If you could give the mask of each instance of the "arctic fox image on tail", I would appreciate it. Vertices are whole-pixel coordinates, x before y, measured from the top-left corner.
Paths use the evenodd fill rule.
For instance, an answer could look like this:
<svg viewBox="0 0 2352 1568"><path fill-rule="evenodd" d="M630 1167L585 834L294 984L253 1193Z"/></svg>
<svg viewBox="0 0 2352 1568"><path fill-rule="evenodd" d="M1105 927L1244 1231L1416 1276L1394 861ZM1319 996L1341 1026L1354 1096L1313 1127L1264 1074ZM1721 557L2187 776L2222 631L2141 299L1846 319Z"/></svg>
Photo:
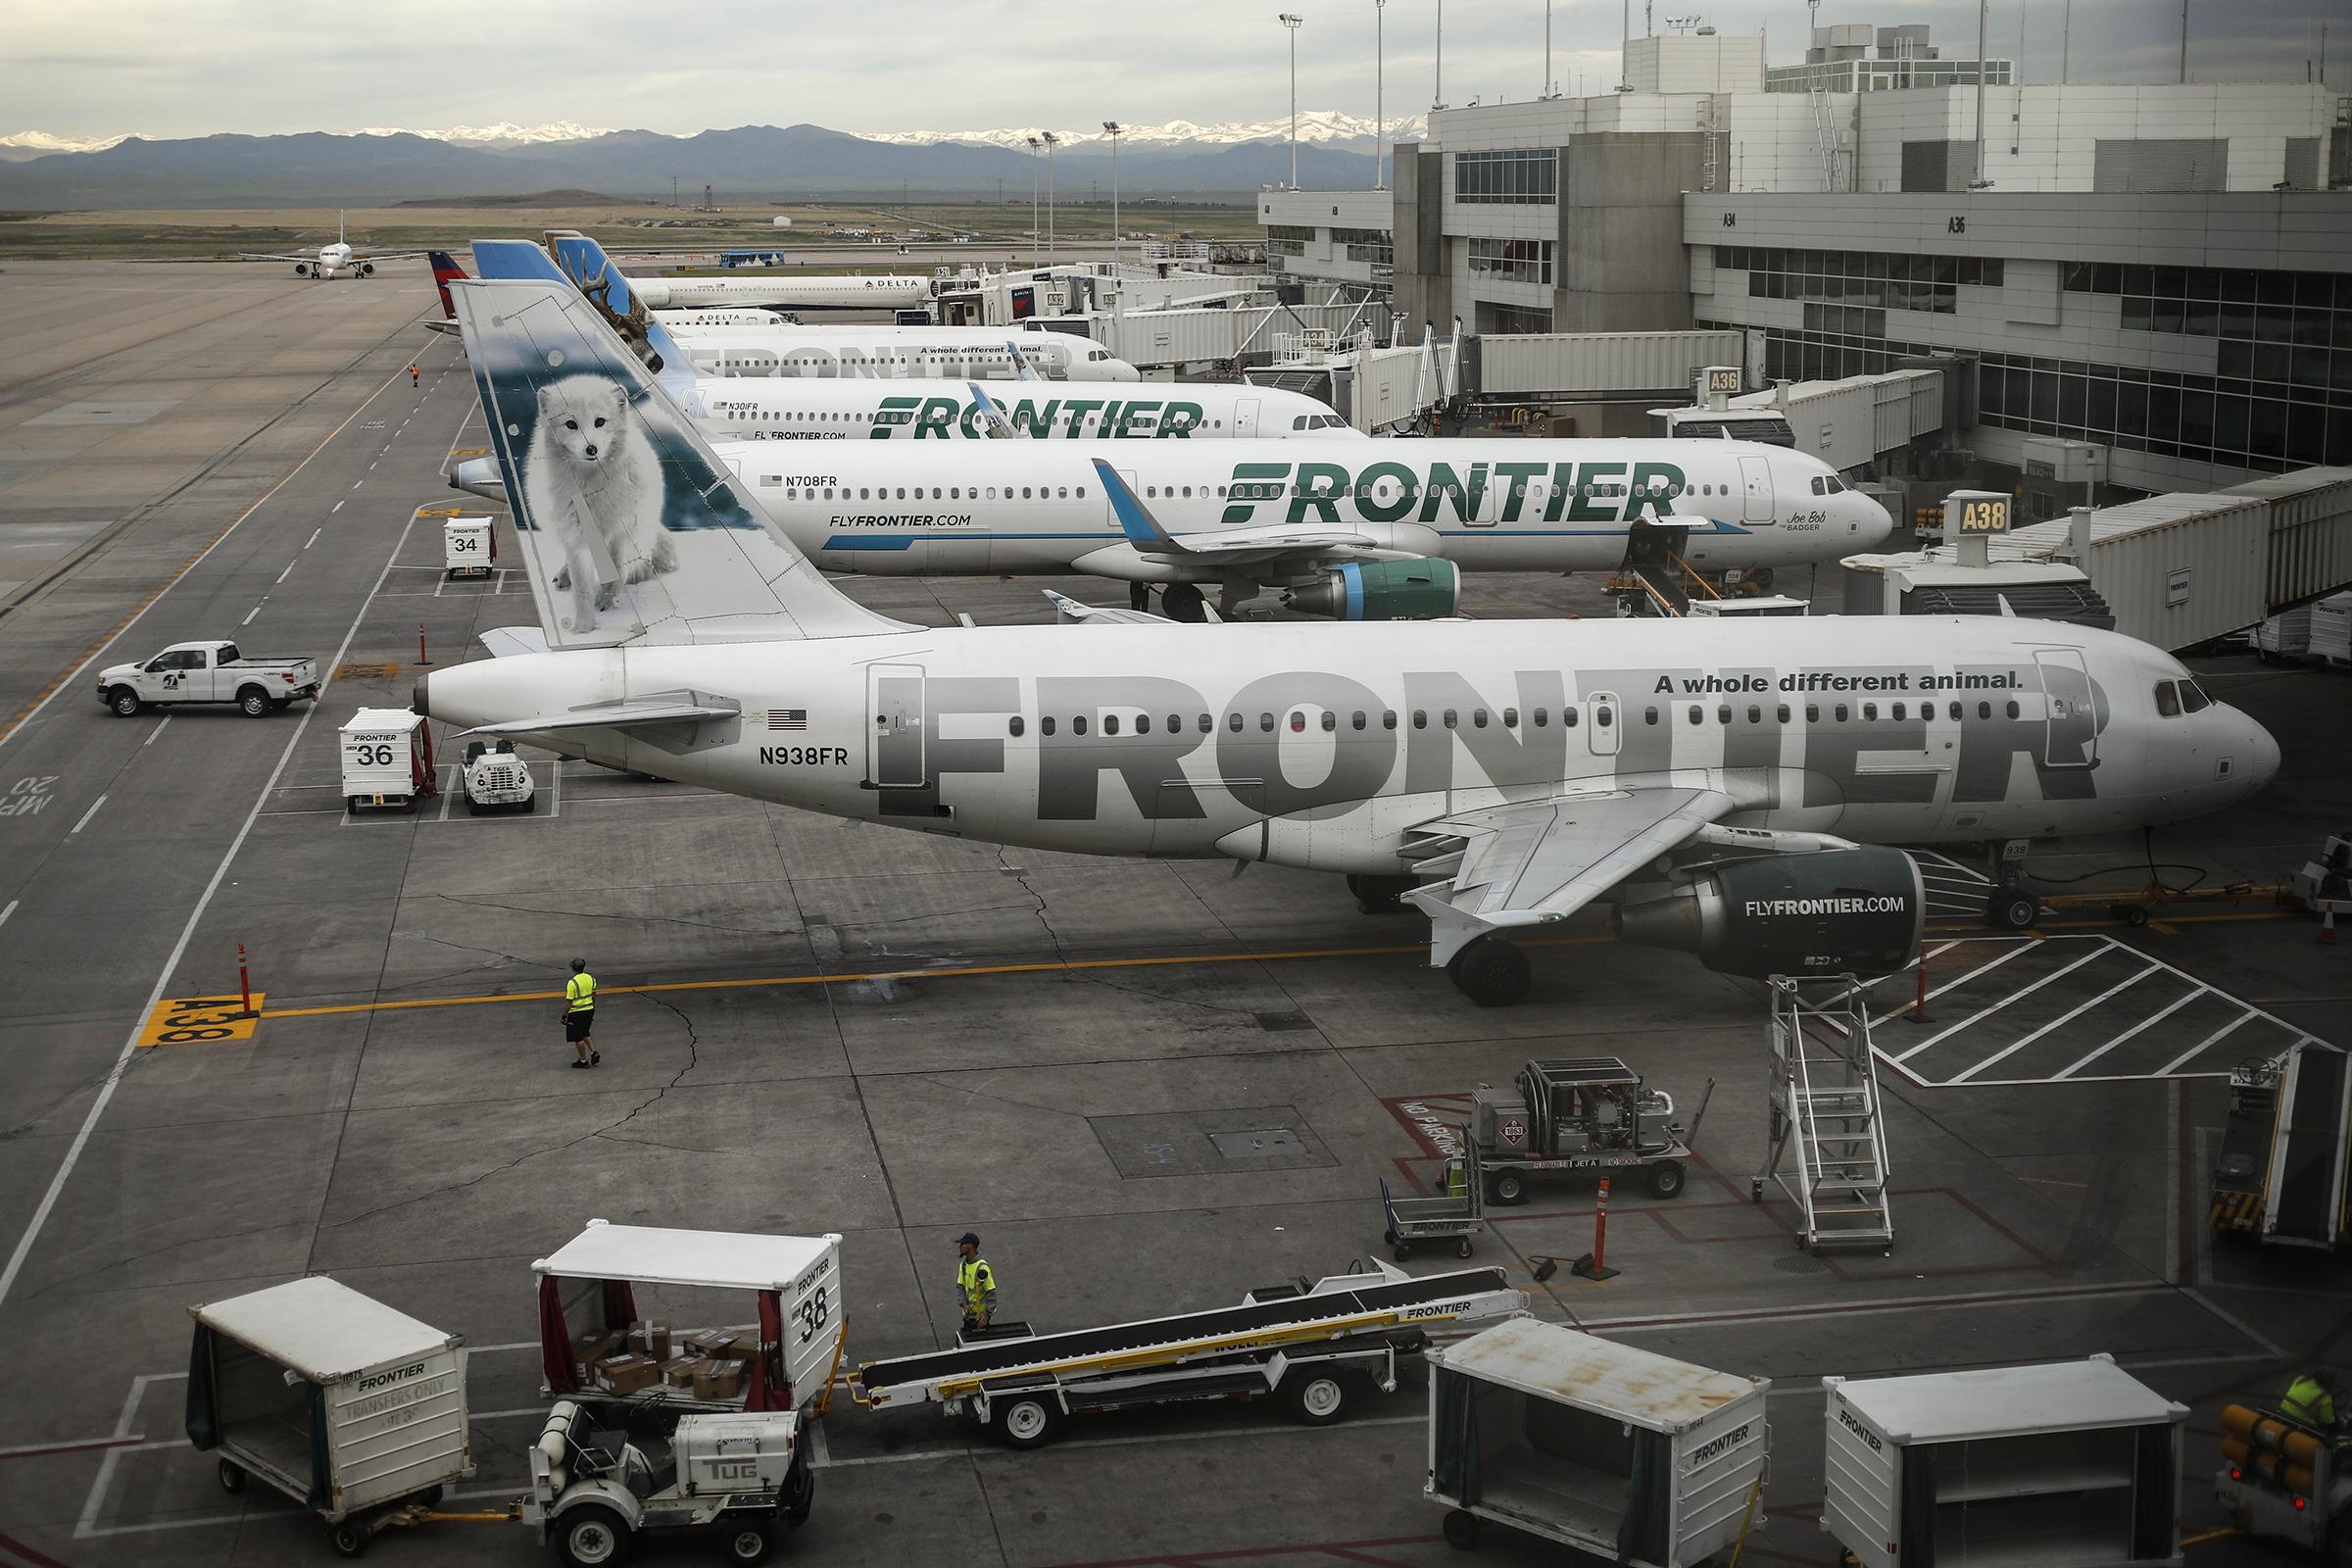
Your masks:
<svg viewBox="0 0 2352 1568"><path fill-rule="evenodd" d="M536 429L523 472L530 517L554 533L564 560L550 586L570 593L571 605L564 629L580 634L596 628L598 612L615 606L622 584L642 582L675 568L676 550L662 525L664 483L660 460L642 425L643 416L619 382L602 375L574 375L539 386Z"/></svg>

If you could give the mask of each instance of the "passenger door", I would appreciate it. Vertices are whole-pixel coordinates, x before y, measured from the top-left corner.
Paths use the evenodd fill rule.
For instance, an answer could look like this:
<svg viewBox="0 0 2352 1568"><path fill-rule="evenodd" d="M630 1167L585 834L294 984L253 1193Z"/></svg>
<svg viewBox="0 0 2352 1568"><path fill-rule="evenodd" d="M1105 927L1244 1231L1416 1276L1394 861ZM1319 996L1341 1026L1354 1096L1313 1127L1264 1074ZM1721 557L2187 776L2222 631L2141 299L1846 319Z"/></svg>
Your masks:
<svg viewBox="0 0 2352 1568"><path fill-rule="evenodd" d="M2094 768L2096 764L2096 722L2089 678L2081 654L2074 650L2039 650L2034 659L2040 671L2046 706L2044 764L2054 768Z"/></svg>
<svg viewBox="0 0 2352 1568"><path fill-rule="evenodd" d="M1742 521L1752 523L1770 523L1775 517L1774 491L1769 464L1762 458L1742 456L1739 460L1743 489Z"/></svg>
<svg viewBox="0 0 2352 1568"><path fill-rule="evenodd" d="M1619 728L1623 715L1622 706L1614 693L1601 692L1593 694L1585 700L1585 728L1591 753L1597 757L1617 756L1622 746Z"/></svg>
<svg viewBox="0 0 2352 1568"><path fill-rule="evenodd" d="M1237 438L1253 438L1257 432L1258 412L1262 400L1243 399L1236 402L1235 409L1235 424L1234 433Z"/></svg>
<svg viewBox="0 0 2352 1568"><path fill-rule="evenodd" d="M865 781L874 788L918 788L928 784L925 751L924 671L921 665L878 663L867 666L869 719Z"/></svg>

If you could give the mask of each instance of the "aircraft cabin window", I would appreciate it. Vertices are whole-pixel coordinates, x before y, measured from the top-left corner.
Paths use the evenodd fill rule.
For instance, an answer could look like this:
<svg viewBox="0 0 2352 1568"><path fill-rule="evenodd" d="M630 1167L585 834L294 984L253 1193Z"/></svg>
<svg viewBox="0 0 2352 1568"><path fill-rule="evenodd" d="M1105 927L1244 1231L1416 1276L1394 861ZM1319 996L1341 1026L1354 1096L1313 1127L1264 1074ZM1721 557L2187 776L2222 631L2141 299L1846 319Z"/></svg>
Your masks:
<svg viewBox="0 0 2352 1568"><path fill-rule="evenodd" d="M1957 702L1949 704L1949 719L1954 722L1960 722L1963 718L1963 705Z"/></svg>
<svg viewBox="0 0 2352 1568"><path fill-rule="evenodd" d="M1533 710L1532 718L1535 727L1548 727L1548 710L1544 708L1539 707Z"/></svg>
<svg viewBox="0 0 2352 1568"><path fill-rule="evenodd" d="M1502 723L1505 728L1516 728L1519 720L1518 710L1514 708L1506 708L1502 714Z"/></svg>
<svg viewBox="0 0 2352 1568"><path fill-rule="evenodd" d="M1362 710L1355 710L1351 715L1351 728L1360 731L1365 729L1367 724L1367 714Z"/></svg>
<svg viewBox="0 0 2352 1568"><path fill-rule="evenodd" d="M1262 733L1272 733L1275 727L1274 715L1270 712L1261 712L1258 727Z"/></svg>
<svg viewBox="0 0 2352 1568"><path fill-rule="evenodd" d="M1135 733L1140 735L1152 733L1152 719L1150 714L1140 713L1136 716L1135 727Z"/></svg>
<svg viewBox="0 0 2352 1568"><path fill-rule="evenodd" d="M1820 710L1818 704L1808 704L1805 708L1806 721L1811 723L1820 721Z"/></svg>
<svg viewBox="0 0 2352 1568"><path fill-rule="evenodd" d="M1074 716L1071 720L1071 728L1074 735L1081 736L1086 735L1088 728L1088 720L1083 716Z"/></svg>
<svg viewBox="0 0 2352 1568"><path fill-rule="evenodd" d="M1076 489L1076 497L1081 500L1085 499L1087 492L1085 487L1082 485Z"/></svg>
<svg viewBox="0 0 2352 1568"><path fill-rule="evenodd" d="M1051 716L1043 716L1041 720L1041 735L1052 737L1055 732L1055 719Z"/></svg>
<svg viewBox="0 0 2352 1568"><path fill-rule="evenodd" d="M1848 707L1842 703L1835 706L1834 715L1837 722L1843 723L1848 719Z"/></svg>
<svg viewBox="0 0 2352 1568"><path fill-rule="evenodd" d="M1878 705L1874 702L1862 704L1862 716L1865 722L1876 722L1878 717Z"/></svg>
<svg viewBox="0 0 2352 1568"><path fill-rule="evenodd" d="M1446 710L1443 714L1443 723L1446 729L1451 730L1458 727L1458 711L1454 710Z"/></svg>
<svg viewBox="0 0 2352 1568"><path fill-rule="evenodd" d="M1978 706L1980 719L1988 719L1991 715L1991 705L1987 702L1980 702Z"/></svg>
<svg viewBox="0 0 2352 1568"><path fill-rule="evenodd" d="M1732 720L1732 708L1728 705L1719 705L1717 711L1717 718L1719 723L1726 725L1730 724Z"/></svg>
<svg viewBox="0 0 2352 1568"><path fill-rule="evenodd" d="M1114 714L1105 714L1102 721L1102 732L1106 736L1115 736L1119 731L1119 718Z"/></svg>
<svg viewBox="0 0 2352 1568"><path fill-rule="evenodd" d="M1762 711L1760 706L1750 705L1747 710L1747 722L1754 724L1762 722Z"/></svg>
<svg viewBox="0 0 2352 1568"><path fill-rule="evenodd" d="M1012 737L1017 738L1023 735L1025 726L1023 718L1015 714L1008 721L1008 734Z"/></svg>
<svg viewBox="0 0 2352 1568"><path fill-rule="evenodd" d="M1688 715L1690 724L1697 725L1703 722L1703 708L1699 705L1690 705Z"/></svg>
<svg viewBox="0 0 2352 1568"><path fill-rule="evenodd" d="M2020 717L2021 713L2019 703L2011 699L2005 706L2007 717L2013 719ZM2058 701L2058 706L2063 707L2063 698Z"/></svg>
<svg viewBox="0 0 2352 1568"><path fill-rule="evenodd" d="M1645 708L1644 713L1645 723L1654 726L1659 722L1659 710L1654 707Z"/></svg>
<svg viewBox="0 0 2352 1568"><path fill-rule="evenodd" d="M1481 729L1488 726L1488 710L1481 709L1473 710L1473 726Z"/></svg>
<svg viewBox="0 0 2352 1568"><path fill-rule="evenodd" d="M1213 722L1212 715L1202 712L1199 717L1198 729L1201 733L1209 733L1213 731Z"/></svg>
<svg viewBox="0 0 2352 1568"><path fill-rule="evenodd" d="M1412 727L1417 730L1427 729L1428 721L1427 710L1414 710L1412 716Z"/></svg>
<svg viewBox="0 0 2352 1568"><path fill-rule="evenodd" d="M1337 713L1326 710L1321 715L1321 728L1328 733L1337 731Z"/></svg>
<svg viewBox="0 0 2352 1568"><path fill-rule="evenodd" d="M1244 717L1238 712L1234 712L1227 715L1227 725L1230 732L1239 733L1244 729Z"/></svg>
<svg viewBox="0 0 2352 1568"><path fill-rule="evenodd" d="M1382 725L1385 730L1395 730L1397 726L1397 713L1394 710L1384 710L1382 716Z"/></svg>
<svg viewBox="0 0 2352 1568"><path fill-rule="evenodd" d="M2183 712L2194 713L2215 703L2194 680L2183 679L2179 684Z"/></svg>
<svg viewBox="0 0 2352 1568"><path fill-rule="evenodd" d="M1784 724L1789 722L1790 716L1790 709L1787 704L1778 705L1776 715L1777 721Z"/></svg>
<svg viewBox="0 0 2352 1568"><path fill-rule="evenodd" d="M1906 715L1906 705L1898 702L1891 706L1891 716L1894 721L1900 722L1904 720Z"/></svg>
<svg viewBox="0 0 2352 1568"><path fill-rule="evenodd" d="M1304 713L1299 710L1293 710L1289 715L1289 727L1293 733L1303 733L1306 727Z"/></svg>

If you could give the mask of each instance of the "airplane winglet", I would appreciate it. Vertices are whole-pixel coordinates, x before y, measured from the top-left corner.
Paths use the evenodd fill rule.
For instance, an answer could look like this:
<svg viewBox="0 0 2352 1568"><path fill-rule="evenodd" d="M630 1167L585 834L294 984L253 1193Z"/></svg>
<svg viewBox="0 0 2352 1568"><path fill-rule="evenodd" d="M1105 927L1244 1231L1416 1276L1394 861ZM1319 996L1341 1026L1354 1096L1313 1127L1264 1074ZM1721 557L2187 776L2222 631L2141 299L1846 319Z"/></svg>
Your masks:
<svg viewBox="0 0 2352 1568"><path fill-rule="evenodd" d="M1140 550L1164 554L1189 554L1185 547L1168 534L1121 476L1105 462L1098 458L1092 463L1105 488L1122 530L1131 545Z"/></svg>
<svg viewBox="0 0 2352 1568"><path fill-rule="evenodd" d="M977 382L966 383L973 396L982 420L990 427L992 438L1001 439L1012 438L1021 435L1001 408Z"/></svg>
<svg viewBox="0 0 2352 1568"><path fill-rule="evenodd" d="M1016 343L1008 342L1007 347L1017 379L1028 381L1038 381L1044 379L1036 370L1026 355Z"/></svg>

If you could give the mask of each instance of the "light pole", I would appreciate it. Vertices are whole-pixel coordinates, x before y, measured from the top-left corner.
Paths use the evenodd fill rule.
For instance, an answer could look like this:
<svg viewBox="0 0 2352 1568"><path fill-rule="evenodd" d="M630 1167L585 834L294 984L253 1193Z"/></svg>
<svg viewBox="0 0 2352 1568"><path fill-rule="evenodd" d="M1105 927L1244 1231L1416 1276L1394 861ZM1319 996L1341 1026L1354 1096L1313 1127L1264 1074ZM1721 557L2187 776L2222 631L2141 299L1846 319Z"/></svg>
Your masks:
<svg viewBox="0 0 2352 1568"><path fill-rule="evenodd" d="M1123 264L1123 239L1119 217L1119 190L1117 167L1117 156L1118 138L1123 128L1116 121L1103 121L1102 127L1111 140L1111 166L1113 176L1114 206L1114 270Z"/></svg>
<svg viewBox="0 0 2352 1568"><path fill-rule="evenodd" d="M1278 15L1278 21L1288 31L1290 38L1291 117L1291 173L1289 189L1298 190L1298 122L1296 77L1296 37L1303 20L1299 15L1284 13Z"/></svg>
<svg viewBox="0 0 2352 1568"><path fill-rule="evenodd" d="M1385 172L1385 6L1388 0L1374 0L1376 15L1376 135L1374 179L1372 188L1377 191L1386 188Z"/></svg>
<svg viewBox="0 0 2352 1568"><path fill-rule="evenodd" d="M1437 0L1436 13L1436 32L1435 74L1432 109L1442 109L1446 107L1443 97L1443 0Z"/></svg>
<svg viewBox="0 0 2352 1568"><path fill-rule="evenodd" d="M1542 96L1548 99L1552 94L1552 11L1551 0L1545 0L1544 13L1544 65Z"/></svg>
<svg viewBox="0 0 2352 1568"><path fill-rule="evenodd" d="M1984 104L1987 40L1987 0L1980 0L1980 22L1977 52L1975 108L1976 125L1976 166L1970 184L1971 190L1988 187L1991 183L1984 171Z"/></svg>
<svg viewBox="0 0 2352 1568"><path fill-rule="evenodd" d="M1039 225L1039 180L1038 156L1043 144L1037 136L1032 135L1025 138L1032 153L1032 268L1038 265L1035 246Z"/></svg>
<svg viewBox="0 0 2352 1568"><path fill-rule="evenodd" d="M1059 137L1050 129L1042 132L1047 156L1047 187L1048 262L1051 267L1056 259L1054 202L1054 153L1059 144Z"/></svg>

